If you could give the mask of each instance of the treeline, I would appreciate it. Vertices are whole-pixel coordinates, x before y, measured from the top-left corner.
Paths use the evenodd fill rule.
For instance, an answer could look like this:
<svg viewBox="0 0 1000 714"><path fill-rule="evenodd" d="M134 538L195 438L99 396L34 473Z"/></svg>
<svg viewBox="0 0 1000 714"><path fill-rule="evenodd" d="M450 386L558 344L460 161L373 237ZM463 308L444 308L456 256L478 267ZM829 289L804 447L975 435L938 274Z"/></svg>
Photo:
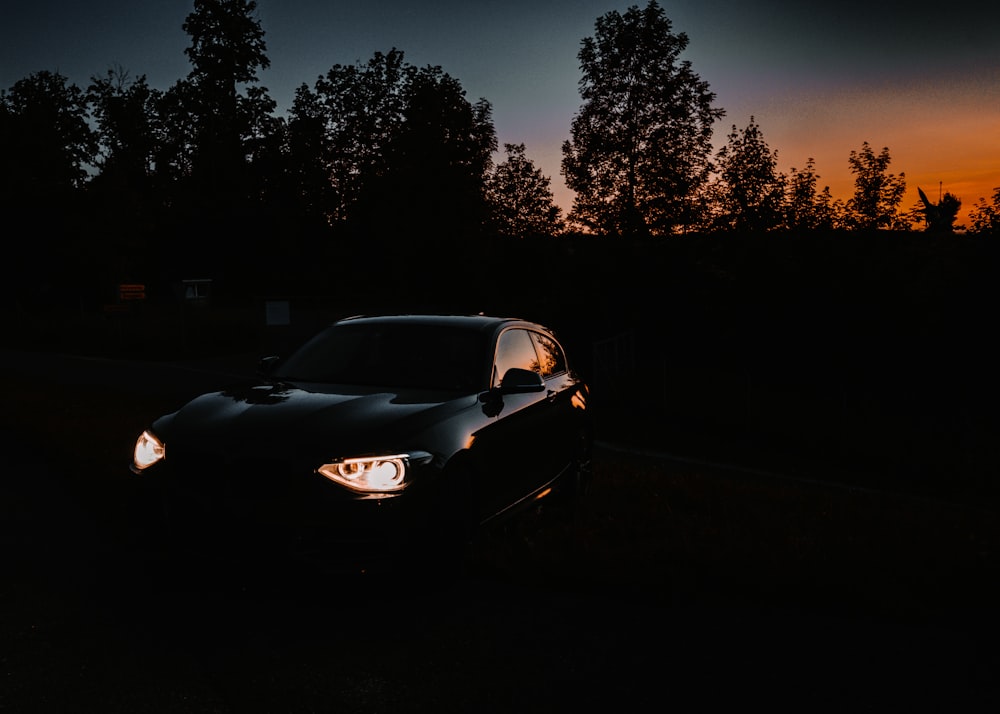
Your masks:
<svg viewBox="0 0 1000 714"><path fill-rule="evenodd" d="M163 91L117 67L80 88L56 72L38 71L0 93L0 185L9 247L19 259L4 261L3 283L12 301L27 307L51 302L96 305L113 300L120 282L140 282L164 293L181 278L211 278L220 294L380 292L414 293L461 273L470 284L494 279L506 267L527 266L541 239L584 242L607 238L628 246L685 234L858 231L880 228L909 230L914 222L936 232L952 232L959 204L953 195L901 212L906 177L889 173L889 149L876 152L866 143L849 157L858 190L849 202L833 201L811 162L784 177L753 118L716 153L711 143L713 125L724 116L707 84L680 57L688 42L655 2L597 18L594 35L580 43L581 106L563 148L562 174L577 197L567 216L554 204L549 178L536 169L523 144L498 145L488 100L469 101L460 82L436 66L415 67L395 48L351 65L335 65L312 85L302 84L284 118L257 75L270 64L253 0L197 0L182 26L189 37L190 74ZM1000 233L1000 193L975 207L970 234Z"/></svg>

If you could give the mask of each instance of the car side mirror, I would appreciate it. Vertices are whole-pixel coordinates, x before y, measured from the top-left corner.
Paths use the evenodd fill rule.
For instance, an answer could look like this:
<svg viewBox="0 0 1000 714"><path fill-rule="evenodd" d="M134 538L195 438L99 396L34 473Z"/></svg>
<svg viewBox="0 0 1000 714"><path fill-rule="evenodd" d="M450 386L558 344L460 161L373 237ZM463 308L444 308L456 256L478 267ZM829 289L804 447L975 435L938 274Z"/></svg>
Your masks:
<svg viewBox="0 0 1000 714"><path fill-rule="evenodd" d="M500 393L507 394L539 392L544 390L544 383L541 375L533 371L520 368L511 368L503 375L500 386Z"/></svg>
<svg viewBox="0 0 1000 714"><path fill-rule="evenodd" d="M279 356L275 355L263 357L259 361L257 371L259 376L266 378L272 375L281 360Z"/></svg>

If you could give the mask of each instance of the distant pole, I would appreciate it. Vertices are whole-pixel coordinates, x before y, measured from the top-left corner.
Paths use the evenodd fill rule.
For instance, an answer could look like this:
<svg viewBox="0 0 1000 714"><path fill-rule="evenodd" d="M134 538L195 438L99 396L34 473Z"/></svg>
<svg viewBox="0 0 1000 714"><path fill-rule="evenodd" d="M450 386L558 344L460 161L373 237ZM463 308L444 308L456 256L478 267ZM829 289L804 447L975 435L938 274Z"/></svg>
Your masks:
<svg viewBox="0 0 1000 714"><path fill-rule="evenodd" d="M939 180L939 204L941 203L942 199L942 190L943 182Z"/></svg>

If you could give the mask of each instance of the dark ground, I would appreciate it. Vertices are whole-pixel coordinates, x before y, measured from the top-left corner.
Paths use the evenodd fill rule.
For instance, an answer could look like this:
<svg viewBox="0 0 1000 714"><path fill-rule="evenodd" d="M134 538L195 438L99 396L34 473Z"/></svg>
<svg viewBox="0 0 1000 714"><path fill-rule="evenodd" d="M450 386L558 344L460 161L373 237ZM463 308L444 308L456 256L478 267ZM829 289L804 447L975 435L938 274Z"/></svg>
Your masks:
<svg viewBox="0 0 1000 714"><path fill-rule="evenodd" d="M594 492L575 519L547 512L485 539L466 570L444 578L331 578L286 571L193 572L177 579L128 534L126 463L134 436L152 416L217 382L219 366L143 364L1 353L6 382L0 445L5 456L0 489L0 541L5 561L0 582L0 712L326 712L658 710L688 712L752 708L793 711L996 711L1000 703L1000 656L996 582L998 523L991 504L958 504L882 490L838 486L822 479L788 478L757 466L751 471L627 452L638 444L601 444Z"/></svg>

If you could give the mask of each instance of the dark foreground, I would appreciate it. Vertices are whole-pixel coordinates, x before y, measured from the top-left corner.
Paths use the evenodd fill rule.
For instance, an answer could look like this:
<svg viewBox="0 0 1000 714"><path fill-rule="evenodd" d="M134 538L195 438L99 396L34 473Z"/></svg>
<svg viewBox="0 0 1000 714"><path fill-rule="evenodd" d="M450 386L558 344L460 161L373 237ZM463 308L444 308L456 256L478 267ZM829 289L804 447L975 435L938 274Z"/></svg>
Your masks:
<svg viewBox="0 0 1000 714"><path fill-rule="evenodd" d="M1000 620L997 616L997 521L991 509L689 463L669 462L602 449L593 494L578 514L542 513L485 539L465 569L442 576L328 578L294 569L223 568L170 571L141 543L131 539L123 494L128 485L124 467L135 429L162 405L186 397L175 390L108 389L99 375L108 364L76 365L59 384L41 385L20 374L7 386L0 442L4 457L0 490L0 542L5 561L0 579L0 712L366 712L453 711L500 712L599 710L721 711L737 706L790 711L996 711L1000 703Z"/></svg>

